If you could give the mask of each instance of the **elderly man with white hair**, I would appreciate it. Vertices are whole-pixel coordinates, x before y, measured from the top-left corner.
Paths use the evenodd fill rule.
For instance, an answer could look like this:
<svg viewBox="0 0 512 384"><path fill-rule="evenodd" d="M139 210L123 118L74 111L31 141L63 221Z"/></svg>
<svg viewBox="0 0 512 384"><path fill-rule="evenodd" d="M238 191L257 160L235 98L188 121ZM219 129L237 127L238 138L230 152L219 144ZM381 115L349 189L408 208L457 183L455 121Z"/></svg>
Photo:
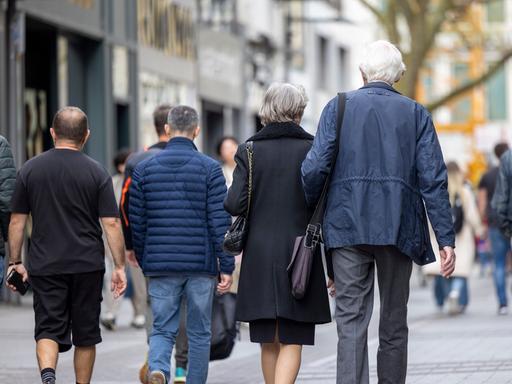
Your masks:
<svg viewBox="0 0 512 384"><path fill-rule="evenodd" d="M435 261L429 238L427 211L441 250L440 255L443 276L450 277L455 267L455 241L448 193L446 168L431 116L423 106L399 93L392 87L406 71L401 54L395 46L385 41L378 41L369 45L360 67L364 83L363 88L347 93L340 133L337 141L337 128L338 99L331 100L323 111L313 146L302 165L303 183L308 203L312 205L318 200L330 168L334 167L329 189L323 225L324 241L333 259L336 294L336 318L339 336L337 384L369 384L367 330L373 310L374 278L376 268L381 303L377 368L379 383L402 384L406 382L408 333L407 320L407 306L412 263L423 265ZM340 152L333 165L333 160L337 143Z"/></svg>

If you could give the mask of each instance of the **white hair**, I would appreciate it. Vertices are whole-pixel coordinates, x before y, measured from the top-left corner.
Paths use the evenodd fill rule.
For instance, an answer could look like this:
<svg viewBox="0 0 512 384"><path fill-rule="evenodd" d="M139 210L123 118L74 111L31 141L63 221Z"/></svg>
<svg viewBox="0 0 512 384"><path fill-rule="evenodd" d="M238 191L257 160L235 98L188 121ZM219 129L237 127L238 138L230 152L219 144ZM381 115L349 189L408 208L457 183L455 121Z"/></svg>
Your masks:
<svg viewBox="0 0 512 384"><path fill-rule="evenodd" d="M393 84L399 81L405 72L406 67L402 60L402 55L396 46L389 42L384 40L379 40L368 45L367 49L362 61L359 66L364 78L367 82L378 81L382 81L392 85Z"/></svg>
<svg viewBox="0 0 512 384"><path fill-rule="evenodd" d="M259 113L263 126L273 122L287 122L300 120L308 103L308 99L305 90L303 86L286 83L278 83L276 82L271 84L264 97Z"/></svg>

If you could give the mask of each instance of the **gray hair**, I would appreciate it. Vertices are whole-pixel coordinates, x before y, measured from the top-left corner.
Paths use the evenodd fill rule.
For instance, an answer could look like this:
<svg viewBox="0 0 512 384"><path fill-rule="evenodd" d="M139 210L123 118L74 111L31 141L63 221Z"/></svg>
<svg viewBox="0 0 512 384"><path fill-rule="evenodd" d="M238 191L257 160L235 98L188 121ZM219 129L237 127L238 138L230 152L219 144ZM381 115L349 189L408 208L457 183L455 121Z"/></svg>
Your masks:
<svg viewBox="0 0 512 384"><path fill-rule="evenodd" d="M306 92L303 86L286 83L275 83L271 84L264 97L259 113L263 126L273 122L286 122L295 121L302 118L303 114L308 102Z"/></svg>
<svg viewBox="0 0 512 384"><path fill-rule="evenodd" d="M367 49L359 68L367 82L378 81L382 81L391 84L398 82L406 71L406 67L402 60L402 55L396 46L385 40L379 40L368 45Z"/></svg>
<svg viewBox="0 0 512 384"><path fill-rule="evenodd" d="M168 113L167 122L171 129L181 132L191 133L198 127L199 123L198 113L195 109L188 106L180 105L172 108Z"/></svg>

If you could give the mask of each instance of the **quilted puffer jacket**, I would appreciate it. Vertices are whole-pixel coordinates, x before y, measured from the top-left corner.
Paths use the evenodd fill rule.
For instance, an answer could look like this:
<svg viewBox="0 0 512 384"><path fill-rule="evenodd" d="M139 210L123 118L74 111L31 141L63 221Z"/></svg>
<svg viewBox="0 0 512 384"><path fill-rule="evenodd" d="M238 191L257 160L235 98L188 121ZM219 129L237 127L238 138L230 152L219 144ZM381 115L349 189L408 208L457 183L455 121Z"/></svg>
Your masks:
<svg viewBox="0 0 512 384"><path fill-rule="evenodd" d="M511 184L512 176L512 151L508 150L501 158L500 161L499 174L498 174L496 186L491 205L496 212L501 231L506 237L512 237L512 182Z"/></svg>
<svg viewBox="0 0 512 384"><path fill-rule="evenodd" d="M455 240L447 187L447 173L441 150L431 117L424 107L399 93L392 87L384 83L378 82L369 84L356 91L349 92L347 96L338 157L329 189L323 230L327 247L334 248L365 244L370 245L394 245L418 264L423 265L436 261L432 250L427 221L427 213L434 230L439 246L454 246ZM331 165L335 144L336 130L337 98L328 103L322 114L313 146L302 165L303 182L307 201L312 205L316 203Z"/></svg>
<svg viewBox="0 0 512 384"><path fill-rule="evenodd" d="M231 274L234 268L234 258L224 253L222 247L224 236L231 222L231 216L224 210L223 203L227 190L220 163L199 152L191 140L179 137L171 140L163 151L137 165L130 188L129 217L132 227L133 247L140 265L145 275L152 276L185 273L217 275L219 268L222 273Z"/></svg>
<svg viewBox="0 0 512 384"><path fill-rule="evenodd" d="M10 203L14 188L16 177L16 170L13 157L9 143L3 136L0 136L0 223L2 232L2 236L0 236L0 257L5 256L5 248L4 243L7 239L7 235L10 218ZM2 261L0 258L0 264Z"/></svg>

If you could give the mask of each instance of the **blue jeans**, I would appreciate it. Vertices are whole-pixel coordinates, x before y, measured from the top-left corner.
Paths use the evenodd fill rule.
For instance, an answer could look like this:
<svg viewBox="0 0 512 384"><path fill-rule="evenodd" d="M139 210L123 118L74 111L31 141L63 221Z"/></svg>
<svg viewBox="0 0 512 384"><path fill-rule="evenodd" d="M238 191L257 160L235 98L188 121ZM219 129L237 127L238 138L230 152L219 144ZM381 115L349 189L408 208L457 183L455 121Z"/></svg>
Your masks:
<svg viewBox="0 0 512 384"><path fill-rule="evenodd" d="M499 303L500 306L507 306L506 279L506 266L507 254L510 249L510 241L503 235L499 229L495 228L489 228L489 237L494 258L494 280Z"/></svg>
<svg viewBox="0 0 512 384"><path fill-rule="evenodd" d="M463 307L467 306L469 302L469 296L467 278L461 277L454 277L447 279L439 275L436 275L434 285L434 290L437 306L442 307L446 298L452 290L459 291L459 300L458 304Z"/></svg>
<svg viewBox="0 0 512 384"><path fill-rule="evenodd" d="M180 321L181 296L186 295L187 315L187 333L189 345L189 364L187 376L187 384L205 384L207 379L210 350L211 334L211 324L212 304L216 281L214 277L200 276L162 276L162 277L149 277L149 291L152 311L154 316L153 327L149 342L149 371L162 371L170 381L170 363L172 351L175 343Z"/></svg>

